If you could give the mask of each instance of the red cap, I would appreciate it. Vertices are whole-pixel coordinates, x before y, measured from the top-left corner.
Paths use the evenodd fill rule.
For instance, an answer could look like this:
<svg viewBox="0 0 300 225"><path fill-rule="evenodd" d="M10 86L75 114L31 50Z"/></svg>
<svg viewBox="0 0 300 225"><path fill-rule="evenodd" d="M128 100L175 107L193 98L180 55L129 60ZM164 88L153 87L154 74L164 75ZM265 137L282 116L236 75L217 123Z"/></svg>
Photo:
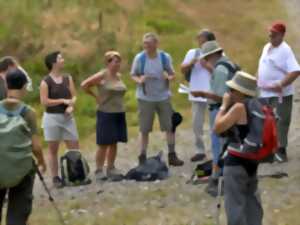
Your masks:
<svg viewBox="0 0 300 225"><path fill-rule="evenodd" d="M286 31L286 27L284 23L282 22L274 22L270 28L269 29L270 31L284 34Z"/></svg>

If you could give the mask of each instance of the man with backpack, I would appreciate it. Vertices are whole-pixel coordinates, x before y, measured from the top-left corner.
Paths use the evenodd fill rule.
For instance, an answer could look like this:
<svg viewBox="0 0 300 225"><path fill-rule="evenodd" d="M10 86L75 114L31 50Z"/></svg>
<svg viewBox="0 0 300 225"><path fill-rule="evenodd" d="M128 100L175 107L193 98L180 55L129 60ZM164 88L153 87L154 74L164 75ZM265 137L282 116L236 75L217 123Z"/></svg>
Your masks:
<svg viewBox="0 0 300 225"><path fill-rule="evenodd" d="M27 221L32 209L33 189L35 173L35 166L32 155L34 155L41 172L45 172L46 168L41 146L37 133L37 126L36 115L33 109L21 101L25 95L28 82L27 78L23 71L16 69L8 72L6 76L7 92L7 96L4 100L0 102L0 168L0 225L1 219L2 211L6 194L8 194L8 204L6 222L7 225L26 225Z"/></svg>
<svg viewBox="0 0 300 225"><path fill-rule="evenodd" d="M280 22L276 22L269 28L269 36L270 42L264 46L259 62L258 71L258 85L260 89L260 97L266 100L275 108L280 119L277 121L279 147L278 151L275 155L274 159L279 162L285 162L289 159L287 157L288 135L289 127L291 119L293 99L293 90L292 83L300 74L300 67L291 48L284 40L286 29L285 23Z"/></svg>
<svg viewBox="0 0 300 225"><path fill-rule="evenodd" d="M141 139L140 142L140 148L139 163L141 164L145 162L147 158L147 150L149 137L149 133L152 129L155 113L158 114L161 131L166 132L166 136L168 147L168 157L169 165L176 166L181 166L185 163L178 158L175 149L175 134L172 130L172 119L173 111L170 98L171 94L169 87L169 82L175 79L175 75L171 58L169 54L158 49L158 38L156 34L152 33L146 33L143 38L143 44L144 50L135 56L132 66L131 72L132 78L137 84L136 95L138 102L139 123Z"/></svg>
<svg viewBox="0 0 300 225"><path fill-rule="evenodd" d="M199 90L208 92L210 87L209 88L210 72L201 65L199 58L201 54L201 46L204 42L215 40L215 35L210 30L204 29L199 32L197 36L197 41L200 48L191 49L188 51L181 65L181 70L189 84L190 90ZM205 147L203 139L203 127L205 119L205 114L207 106L207 99L200 97L195 97L189 94L189 100L191 101L192 105L193 129L195 137L196 154L190 158L192 162L200 161L205 159Z"/></svg>
<svg viewBox="0 0 300 225"><path fill-rule="evenodd" d="M208 68L208 69L212 68L212 73L210 83L210 92L198 91L192 91L192 95L196 97L201 97L208 98L210 121L210 127L212 128L215 122L215 118L219 110L222 103L222 96L228 91L228 87L226 85L226 81L230 80L238 69L238 66L231 62L228 57L224 56L223 50L216 41L208 41L202 45L201 50L202 50L201 61L203 66ZM223 140L211 129L211 144L213 160L212 174L210 179L206 191L212 195L216 196L217 192L218 177L221 175L221 170L219 166L219 160L223 145Z"/></svg>

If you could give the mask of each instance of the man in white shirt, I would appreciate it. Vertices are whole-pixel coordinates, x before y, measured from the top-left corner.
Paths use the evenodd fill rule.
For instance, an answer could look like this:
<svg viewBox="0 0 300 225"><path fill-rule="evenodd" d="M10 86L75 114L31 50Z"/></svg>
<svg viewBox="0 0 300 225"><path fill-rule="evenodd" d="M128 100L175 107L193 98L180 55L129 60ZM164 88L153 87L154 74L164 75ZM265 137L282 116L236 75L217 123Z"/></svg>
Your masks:
<svg viewBox="0 0 300 225"><path fill-rule="evenodd" d="M260 89L260 97L265 99L276 108L276 111L280 118L277 123L279 148L278 151L275 155L275 159L279 162L283 162L287 161L287 155L286 150L288 143L288 134L291 117L293 98L293 92L294 94L292 83L300 74L300 67L290 46L284 41L284 37L286 30L285 24L280 22L276 22L269 28L269 36L270 42L264 46L259 62L258 71L258 85Z"/></svg>
<svg viewBox="0 0 300 225"><path fill-rule="evenodd" d="M202 29L197 35L197 40L199 48L191 49L188 51L181 65L181 70L185 77L189 82L189 84L191 91L203 91L208 92L210 89L210 74L208 70L201 65L199 58L201 55L201 51L200 47L204 42L215 40L215 35L210 31L206 29ZM193 125L193 129L195 137L195 141L196 151L195 155L191 157L191 161L194 162L203 160L206 157L205 152L205 147L203 139L203 128L205 112L207 108L207 99L200 97L195 97L189 94L189 100L191 101L192 105Z"/></svg>

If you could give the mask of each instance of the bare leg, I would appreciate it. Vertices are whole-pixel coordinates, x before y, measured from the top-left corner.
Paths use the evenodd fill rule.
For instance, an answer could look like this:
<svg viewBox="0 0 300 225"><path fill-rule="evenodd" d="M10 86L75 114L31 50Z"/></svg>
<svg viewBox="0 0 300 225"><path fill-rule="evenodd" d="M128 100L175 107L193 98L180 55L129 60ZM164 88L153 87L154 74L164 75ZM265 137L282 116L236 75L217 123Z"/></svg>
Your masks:
<svg viewBox="0 0 300 225"><path fill-rule="evenodd" d="M79 144L78 140L66 140L64 141L66 146L67 146L67 148L71 150L72 149L79 149Z"/></svg>
<svg viewBox="0 0 300 225"><path fill-rule="evenodd" d="M102 170L103 168L106 157L107 151L109 149L109 145L98 145L98 149L96 153L96 170Z"/></svg>
<svg viewBox="0 0 300 225"><path fill-rule="evenodd" d="M111 144L113 145L109 145L109 149L107 153L107 169L110 170L108 169L113 169L114 167L114 165L117 153L117 144Z"/></svg>
<svg viewBox="0 0 300 225"><path fill-rule="evenodd" d="M52 178L58 176L58 158L59 142L57 141L49 141L48 144L48 156L50 171Z"/></svg>

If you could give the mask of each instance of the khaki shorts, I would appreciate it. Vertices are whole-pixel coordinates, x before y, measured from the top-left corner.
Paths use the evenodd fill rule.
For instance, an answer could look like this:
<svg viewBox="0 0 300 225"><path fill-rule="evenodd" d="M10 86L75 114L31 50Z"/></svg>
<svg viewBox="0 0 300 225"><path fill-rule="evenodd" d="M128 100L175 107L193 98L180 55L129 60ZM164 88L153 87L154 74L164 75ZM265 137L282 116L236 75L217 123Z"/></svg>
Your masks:
<svg viewBox="0 0 300 225"><path fill-rule="evenodd" d="M171 121L173 111L172 108L171 104L170 99L165 100L157 102L143 101L145 100L138 99L138 112L139 118L140 132L143 133L148 133L152 131L153 124L155 115L155 111L158 114L160 126L161 131L171 131L172 129L172 119Z"/></svg>

